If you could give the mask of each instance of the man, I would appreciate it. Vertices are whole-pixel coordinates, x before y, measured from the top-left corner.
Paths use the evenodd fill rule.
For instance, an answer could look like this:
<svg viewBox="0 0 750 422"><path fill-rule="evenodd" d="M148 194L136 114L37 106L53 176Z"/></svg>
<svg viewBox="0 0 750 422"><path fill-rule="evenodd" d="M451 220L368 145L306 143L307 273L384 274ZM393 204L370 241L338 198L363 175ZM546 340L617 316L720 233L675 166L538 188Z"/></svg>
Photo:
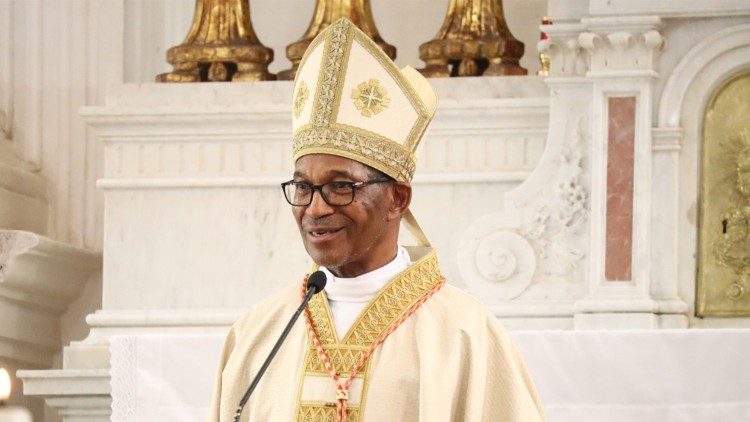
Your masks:
<svg viewBox="0 0 750 422"><path fill-rule="evenodd" d="M300 65L294 87L293 120L295 172L291 181L281 184L299 228L305 249L329 279L324 292L314 296L305 312L305 323L296 324L245 408L242 420L263 421L543 421L544 411L522 361L509 336L478 300L447 284L440 273L437 257L409 210L412 193L410 184L415 168L414 152L435 111L436 97L426 80L412 68L398 69L374 42L347 20L340 20L320 34L311 44ZM305 279L257 305L232 327L225 342L209 417L209 421L231 421L242 396L301 299ZM401 220L419 242L418 247L404 248L397 243Z"/></svg>

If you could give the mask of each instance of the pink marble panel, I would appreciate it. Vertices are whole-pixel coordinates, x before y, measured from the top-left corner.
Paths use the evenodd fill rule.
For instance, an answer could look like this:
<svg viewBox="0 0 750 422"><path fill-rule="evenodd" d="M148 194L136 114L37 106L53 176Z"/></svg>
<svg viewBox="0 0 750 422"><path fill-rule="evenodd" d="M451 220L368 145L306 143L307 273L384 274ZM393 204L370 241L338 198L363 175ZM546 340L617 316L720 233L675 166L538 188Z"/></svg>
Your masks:
<svg viewBox="0 0 750 422"><path fill-rule="evenodd" d="M613 97L608 100L608 143L607 166L606 239L605 278L609 281L622 281L631 280L632 276L633 202L635 121L636 101L635 97Z"/></svg>

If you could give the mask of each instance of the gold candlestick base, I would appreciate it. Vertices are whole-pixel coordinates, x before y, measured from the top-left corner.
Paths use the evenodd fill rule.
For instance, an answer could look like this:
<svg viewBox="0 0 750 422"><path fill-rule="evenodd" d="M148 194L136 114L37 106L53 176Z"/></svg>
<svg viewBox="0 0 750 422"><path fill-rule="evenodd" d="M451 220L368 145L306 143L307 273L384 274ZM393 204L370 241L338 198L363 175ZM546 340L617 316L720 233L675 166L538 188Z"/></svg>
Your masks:
<svg viewBox="0 0 750 422"><path fill-rule="evenodd" d="M166 59L175 69L171 72L156 76L156 82L251 81L274 80L275 76L268 72L268 65L273 59L273 50L262 45L258 39L251 25L248 0L197 0L194 18L190 31L183 43L168 50Z"/></svg>
<svg viewBox="0 0 750 422"><path fill-rule="evenodd" d="M527 71L518 64L524 52L524 44L513 37L508 28L503 15L501 0L451 0L442 28L434 39L421 45L419 49L421 58L427 66L419 71L428 77L469 76L493 76L526 75Z"/></svg>
<svg viewBox="0 0 750 422"><path fill-rule="evenodd" d="M312 20L307 30L301 39L287 46L286 51L287 56L292 63L292 68L278 73L278 80L294 80L300 62L305 52L314 38L323 30L334 22L341 18L346 18L353 22L356 26L376 42L391 59L396 59L396 48L383 40L375 25L369 0L317 0Z"/></svg>

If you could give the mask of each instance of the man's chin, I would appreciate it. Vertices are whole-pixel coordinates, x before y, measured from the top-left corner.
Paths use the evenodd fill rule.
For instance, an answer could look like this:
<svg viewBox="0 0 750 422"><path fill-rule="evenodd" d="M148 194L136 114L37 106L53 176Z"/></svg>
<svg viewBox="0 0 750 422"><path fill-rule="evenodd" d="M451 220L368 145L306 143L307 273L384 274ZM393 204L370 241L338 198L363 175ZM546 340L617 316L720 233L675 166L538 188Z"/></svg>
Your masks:
<svg viewBox="0 0 750 422"><path fill-rule="evenodd" d="M333 256L332 254L321 251L312 251L308 250L308 253L313 260L318 266L328 268L335 268L339 266L342 260L341 257Z"/></svg>

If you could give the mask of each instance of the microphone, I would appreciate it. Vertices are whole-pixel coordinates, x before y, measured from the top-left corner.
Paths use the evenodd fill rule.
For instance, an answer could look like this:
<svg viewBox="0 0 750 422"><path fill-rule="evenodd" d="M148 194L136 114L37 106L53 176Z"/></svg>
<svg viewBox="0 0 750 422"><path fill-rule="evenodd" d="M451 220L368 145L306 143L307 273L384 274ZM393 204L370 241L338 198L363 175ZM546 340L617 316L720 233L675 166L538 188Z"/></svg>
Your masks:
<svg viewBox="0 0 750 422"><path fill-rule="evenodd" d="M239 422L242 411L261 378L283 342L291 330L292 327L307 304L313 296L324 289L327 280L325 274L319 270L310 275L307 280L306 287L306 293L302 302L288 323L255 377L240 401L234 418L234 422Z"/></svg>

